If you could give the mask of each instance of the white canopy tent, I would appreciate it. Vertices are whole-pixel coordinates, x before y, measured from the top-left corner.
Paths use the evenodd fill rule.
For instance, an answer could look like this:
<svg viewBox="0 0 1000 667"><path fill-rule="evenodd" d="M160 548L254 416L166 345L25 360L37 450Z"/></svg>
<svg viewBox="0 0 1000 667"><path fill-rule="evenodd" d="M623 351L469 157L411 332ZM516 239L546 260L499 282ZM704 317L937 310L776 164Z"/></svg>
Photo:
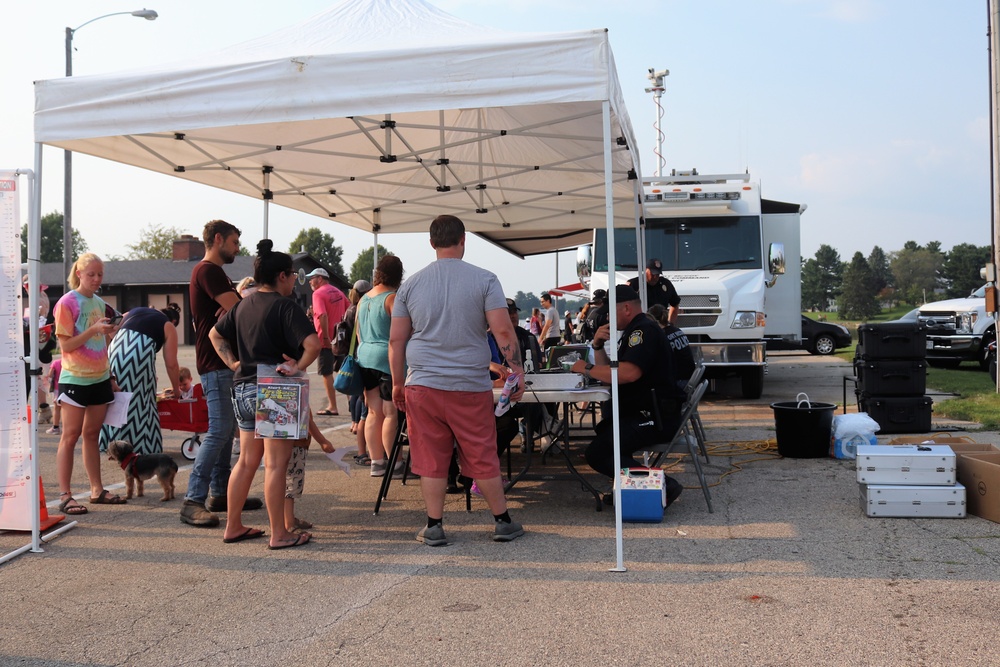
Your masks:
<svg viewBox="0 0 1000 667"><path fill-rule="evenodd" d="M550 34L510 33L464 22L420 0L349 0L295 26L191 61L148 70L36 82L35 142L126 163L264 200L271 202L374 233L427 231L429 221L442 212L460 216L468 230L522 257L589 242L594 228L634 227L637 220L639 161L606 30ZM622 568L620 501L617 505L617 571ZM36 151L35 173L40 173L41 151ZM614 244L609 244L609 266L614 266Z"/></svg>

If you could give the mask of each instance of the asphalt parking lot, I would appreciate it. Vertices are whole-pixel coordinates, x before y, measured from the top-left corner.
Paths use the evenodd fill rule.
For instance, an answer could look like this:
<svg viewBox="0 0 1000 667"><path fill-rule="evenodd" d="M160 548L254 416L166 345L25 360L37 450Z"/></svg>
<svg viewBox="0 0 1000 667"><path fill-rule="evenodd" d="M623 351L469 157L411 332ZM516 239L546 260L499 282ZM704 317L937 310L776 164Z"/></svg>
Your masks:
<svg viewBox="0 0 1000 667"><path fill-rule="evenodd" d="M410 665L529 664L996 665L994 638L999 617L1000 525L972 516L965 519L870 519L861 510L852 461L782 458L773 450L774 420L769 405L806 390L812 400L840 403L848 364L835 358L781 352L773 356L762 399L746 402L725 382L705 398L701 411L710 444L709 478L715 512L709 513L688 461L673 459L670 469L688 488L659 524L625 524L623 544L626 572L608 572L615 563L614 513L595 511L593 499L574 482L538 481L519 484L510 494L511 515L524 524L528 534L509 544L493 543L486 504L476 497L468 514L461 496L449 496L445 519L450 545L431 549L413 539L424 519L418 481L395 482L380 514L372 515L378 482L358 467L349 478L315 452L308 461L305 495L296 513L315 523L313 543L301 548L268 552L265 540L223 545L222 528L196 529L177 520L189 463L178 453L184 434L168 432L164 449L180 463L177 501L162 503L157 490L122 507L97 506L70 531L0 567L0 665L315 665L396 663ZM54 436L41 436L39 456L46 496L55 500ZM338 448L351 442L347 417L325 417L319 422ZM964 428L975 441L1000 443L999 434L976 431L974 425L934 419L935 428ZM25 533L2 533L0 551L5 554L29 541ZM123 481L116 463L104 462L105 483L111 488ZM246 515L250 525L267 527L262 511ZM86 489L78 457L74 489ZM316 378L312 404L320 404ZM259 473L253 493L261 495Z"/></svg>

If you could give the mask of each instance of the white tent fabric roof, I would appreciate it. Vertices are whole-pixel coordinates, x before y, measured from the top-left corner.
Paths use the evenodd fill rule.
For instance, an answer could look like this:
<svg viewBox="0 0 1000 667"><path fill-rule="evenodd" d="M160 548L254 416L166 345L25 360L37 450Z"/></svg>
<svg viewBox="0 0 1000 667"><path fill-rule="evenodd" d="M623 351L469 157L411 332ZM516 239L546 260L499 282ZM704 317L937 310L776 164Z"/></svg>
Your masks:
<svg viewBox="0 0 1000 667"><path fill-rule="evenodd" d="M149 70L36 82L35 135L38 142L153 170L261 199L362 229L383 233L426 231L431 218L444 212L460 216L468 229L522 256L589 242L591 229L606 225L603 102L609 102L615 226L633 227L635 198L631 177L640 173L634 138L618 82L606 30L550 34L508 33L464 22L420 0L349 0L298 25L185 63Z"/></svg>

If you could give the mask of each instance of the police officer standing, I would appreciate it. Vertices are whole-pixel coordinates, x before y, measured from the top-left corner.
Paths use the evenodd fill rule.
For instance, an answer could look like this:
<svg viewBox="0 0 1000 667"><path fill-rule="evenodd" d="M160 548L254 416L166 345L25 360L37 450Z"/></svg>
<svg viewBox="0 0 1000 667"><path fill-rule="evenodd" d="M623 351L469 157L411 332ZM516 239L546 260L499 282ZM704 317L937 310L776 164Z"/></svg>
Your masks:
<svg viewBox="0 0 1000 667"><path fill-rule="evenodd" d="M661 304L668 309L668 319L671 324L676 326L677 317L679 312L680 297L669 279L662 277L662 262L658 259L653 258L648 261L645 271L647 298L647 308L657 304ZM628 285L635 291L639 293L639 276L628 281Z"/></svg>

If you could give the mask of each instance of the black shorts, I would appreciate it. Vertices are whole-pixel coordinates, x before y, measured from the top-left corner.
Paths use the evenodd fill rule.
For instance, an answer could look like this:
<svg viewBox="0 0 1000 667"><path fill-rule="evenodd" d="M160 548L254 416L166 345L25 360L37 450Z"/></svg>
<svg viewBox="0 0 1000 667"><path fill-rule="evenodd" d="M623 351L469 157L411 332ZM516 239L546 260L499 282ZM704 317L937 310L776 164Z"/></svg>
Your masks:
<svg viewBox="0 0 1000 667"><path fill-rule="evenodd" d="M62 403L64 396L72 404L84 407L109 404L115 401L110 379L88 385L72 384L68 382L59 382L60 395L57 402Z"/></svg>
<svg viewBox="0 0 1000 667"><path fill-rule="evenodd" d="M331 349L327 348L320 349L318 360L318 374L321 376L329 376L334 373L335 359L334 355Z"/></svg>
<svg viewBox="0 0 1000 667"><path fill-rule="evenodd" d="M374 389L378 387L380 396L384 401L392 401L392 380L391 375L382 372L378 370L362 368L361 375L364 387L366 391Z"/></svg>

